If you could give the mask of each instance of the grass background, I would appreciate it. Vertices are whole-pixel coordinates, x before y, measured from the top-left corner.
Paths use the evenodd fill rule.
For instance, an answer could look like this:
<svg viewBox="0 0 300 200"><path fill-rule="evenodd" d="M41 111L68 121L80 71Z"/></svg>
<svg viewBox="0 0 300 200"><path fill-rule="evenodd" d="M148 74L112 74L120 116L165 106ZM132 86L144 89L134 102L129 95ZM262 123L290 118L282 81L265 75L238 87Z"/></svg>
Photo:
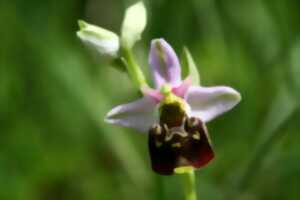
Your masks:
<svg viewBox="0 0 300 200"><path fill-rule="evenodd" d="M113 68L97 56L86 50L75 35L79 18L114 31L118 33L125 8L135 2L126 0L28 0L1 0L0 6L0 200L94 200L139 199L148 200L183 199L182 187L179 176L166 177L158 176L151 171L147 149L147 136L135 133L131 130L112 126L103 122L103 116L114 106L137 98L138 94L133 88L127 76ZM185 1L163 0L145 1L148 12L148 24L142 39L135 49L139 61L149 78L147 59L150 40L161 36L174 46L176 52L180 55L184 45L189 47L199 68L203 86L228 85L241 92L243 100L234 110L208 124L216 153L216 159L207 167L197 171L197 189L200 199L220 200L231 199L251 200L262 199L278 199L298 200L300 196L300 144L299 126L300 114L298 105L300 94L300 2L295 0L254 0L250 1L242 0L189 0Z"/></svg>

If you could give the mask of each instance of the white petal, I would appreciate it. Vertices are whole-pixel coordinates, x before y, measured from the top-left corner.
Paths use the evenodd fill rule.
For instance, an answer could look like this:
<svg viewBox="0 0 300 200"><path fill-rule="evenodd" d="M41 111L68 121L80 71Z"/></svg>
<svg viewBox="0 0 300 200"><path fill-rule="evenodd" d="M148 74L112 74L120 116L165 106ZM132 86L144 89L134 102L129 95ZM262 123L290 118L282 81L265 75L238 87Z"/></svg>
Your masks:
<svg viewBox="0 0 300 200"><path fill-rule="evenodd" d="M158 121L158 118L156 114L156 104L157 104L154 100L149 97L144 97L136 101L126 104L120 105L112 109L107 115L105 121L108 123L119 125L121 126L133 128L139 130L140 132L147 133L149 129L152 125Z"/></svg>
<svg viewBox="0 0 300 200"><path fill-rule="evenodd" d="M211 120L229 110L233 108L241 99L240 94L235 90L229 87L222 86L212 87L201 87L193 86L189 88L189 89L185 97L186 101L190 105L191 109L191 115L199 118L205 122L207 122Z"/></svg>

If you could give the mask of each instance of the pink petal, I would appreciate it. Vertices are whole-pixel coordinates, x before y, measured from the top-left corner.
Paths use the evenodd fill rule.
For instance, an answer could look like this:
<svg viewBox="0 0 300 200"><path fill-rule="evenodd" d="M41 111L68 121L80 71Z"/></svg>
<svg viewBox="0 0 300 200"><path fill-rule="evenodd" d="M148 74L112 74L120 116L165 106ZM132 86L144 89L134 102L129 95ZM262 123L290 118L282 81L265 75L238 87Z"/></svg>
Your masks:
<svg viewBox="0 0 300 200"><path fill-rule="evenodd" d="M110 111L107 115L105 121L108 123L114 124L126 127L128 127L136 129L141 132L146 133L153 124L157 122L158 118L155 112L157 103L151 98L146 96L140 99L130 103L117 106Z"/></svg>
<svg viewBox="0 0 300 200"><path fill-rule="evenodd" d="M175 52L169 44L163 39L154 39L151 43L151 47L149 57L149 64L151 65L151 69L156 89L160 89L161 86L167 83L174 87L179 85L181 81L181 71L179 62L177 56Z"/></svg>
<svg viewBox="0 0 300 200"><path fill-rule="evenodd" d="M188 77L177 87L172 88L172 92L178 96L183 98L191 85L192 85L192 81L191 77Z"/></svg>
<svg viewBox="0 0 300 200"><path fill-rule="evenodd" d="M141 90L145 97L146 96L150 97L154 100L155 100L156 103L158 103L164 98L163 94L162 94L157 90L155 90L151 88L147 87L143 87Z"/></svg>
<svg viewBox="0 0 300 200"><path fill-rule="evenodd" d="M199 117L202 121L207 122L224 113L231 109L238 104L241 99L240 95L237 91L232 88L223 86L211 87L201 87L193 86L189 88L189 89L185 97L186 101L190 105L191 109L191 116Z"/></svg>

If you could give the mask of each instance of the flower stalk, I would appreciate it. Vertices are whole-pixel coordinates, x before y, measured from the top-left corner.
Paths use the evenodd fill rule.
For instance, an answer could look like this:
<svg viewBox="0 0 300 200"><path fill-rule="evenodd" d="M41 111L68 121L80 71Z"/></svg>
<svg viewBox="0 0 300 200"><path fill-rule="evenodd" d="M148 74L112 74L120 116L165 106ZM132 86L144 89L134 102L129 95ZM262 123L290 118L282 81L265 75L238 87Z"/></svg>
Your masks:
<svg viewBox="0 0 300 200"><path fill-rule="evenodd" d="M147 83L144 75L140 67L136 61L132 52L132 49L125 47L123 47L122 50L122 55L124 59L123 60L125 63L129 76L136 87L140 89L148 85L147 84Z"/></svg>
<svg viewBox="0 0 300 200"><path fill-rule="evenodd" d="M182 174L183 183L184 187L185 196L185 200L197 200L196 187L196 180L195 176L194 169L191 169Z"/></svg>

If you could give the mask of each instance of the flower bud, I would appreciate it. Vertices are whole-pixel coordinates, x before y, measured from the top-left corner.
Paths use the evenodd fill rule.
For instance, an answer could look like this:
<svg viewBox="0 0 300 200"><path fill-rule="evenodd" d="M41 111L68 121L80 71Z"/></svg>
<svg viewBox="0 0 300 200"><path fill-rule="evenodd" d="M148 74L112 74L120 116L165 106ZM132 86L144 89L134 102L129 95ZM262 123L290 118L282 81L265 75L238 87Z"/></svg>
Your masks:
<svg viewBox="0 0 300 200"><path fill-rule="evenodd" d="M119 36L112 32L97 26L89 24L81 20L78 21L80 29L81 30L77 31L77 35L84 43L85 44L99 52L102 55L114 58L116 58L119 50Z"/></svg>
<svg viewBox="0 0 300 200"><path fill-rule="evenodd" d="M143 2L138 2L130 7L126 10L125 15L122 26L121 33L122 40L122 44L128 48L132 48L135 43L141 38L141 35L146 25L146 10L144 5Z"/></svg>

